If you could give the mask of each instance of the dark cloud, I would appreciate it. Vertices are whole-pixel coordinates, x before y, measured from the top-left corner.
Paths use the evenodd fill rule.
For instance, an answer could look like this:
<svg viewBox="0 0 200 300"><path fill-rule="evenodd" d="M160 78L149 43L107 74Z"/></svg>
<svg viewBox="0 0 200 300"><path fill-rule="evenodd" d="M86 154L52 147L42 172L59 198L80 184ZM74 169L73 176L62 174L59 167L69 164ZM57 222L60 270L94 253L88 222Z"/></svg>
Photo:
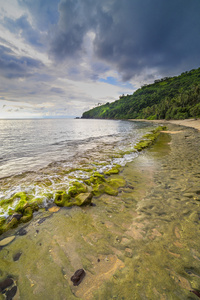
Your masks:
<svg viewBox="0 0 200 300"><path fill-rule="evenodd" d="M14 78L22 78L31 76L35 71L35 70L39 69L43 67L43 65L40 61L26 56L18 57L15 54L10 48L0 45L0 76L11 79Z"/></svg>
<svg viewBox="0 0 200 300"><path fill-rule="evenodd" d="M53 87L49 90L52 92L58 94L64 94L65 93L63 89L55 87Z"/></svg>
<svg viewBox="0 0 200 300"><path fill-rule="evenodd" d="M148 80L155 80L154 76L167 76L174 75L199 66L200 62L200 0L100 0L18 0L20 6L29 10L29 19L26 14L15 20L7 17L3 18L5 26L21 37L28 43L42 51L46 49L50 58L57 63L63 63L66 59L67 63L66 75L72 78L86 77L94 81L98 80L98 74L105 72L109 69L118 71L124 81L139 77ZM13 58L11 54L7 52L7 57L0 56L0 67L9 70L13 67L13 73L6 71L7 77L18 76L24 72L29 75L30 63L24 58ZM90 71L81 71L81 64L88 51L87 47L91 47L91 58L87 61ZM88 36L93 33L91 44L86 45ZM33 61L33 68L38 68L37 61Z"/></svg>
<svg viewBox="0 0 200 300"><path fill-rule="evenodd" d="M42 47L43 45L41 41L41 36L39 31L34 29L33 28L30 24L26 15L24 15L17 19L14 19L16 20L6 17L4 17L4 26L12 32L19 35L20 36L29 44L35 47Z"/></svg>
<svg viewBox="0 0 200 300"><path fill-rule="evenodd" d="M32 16L34 16L33 21L34 19L35 24L40 30L45 31L49 30L49 26L50 26L57 23L59 17L58 6L60 0L18 0L18 3L23 7L24 7L28 8Z"/></svg>
<svg viewBox="0 0 200 300"><path fill-rule="evenodd" d="M146 70L156 69L158 74L164 75L176 73L191 68L199 66L200 58L200 0L142 0L100 0L61 0L59 7L59 22L54 28L51 38L50 48L50 52L56 59L61 60L84 52L83 45L84 36L92 30L95 34L95 38L93 44L95 56L119 71L125 80L127 80L136 75L142 74Z"/></svg>

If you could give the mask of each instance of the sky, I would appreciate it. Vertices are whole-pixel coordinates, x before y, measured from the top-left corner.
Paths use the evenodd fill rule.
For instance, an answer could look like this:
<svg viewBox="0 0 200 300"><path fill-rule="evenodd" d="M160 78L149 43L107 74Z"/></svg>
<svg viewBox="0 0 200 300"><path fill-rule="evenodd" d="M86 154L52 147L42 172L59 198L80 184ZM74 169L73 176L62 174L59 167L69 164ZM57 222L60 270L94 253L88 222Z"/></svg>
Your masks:
<svg viewBox="0 0 200 300"><path fill-rule="evenodd" d="M162 77L179 75L183 72L200 67L200 0L0 0L0 118L40 118L81 117L83 112L98 105L117 100L121 94L131 94L140 87Z"/></svg>

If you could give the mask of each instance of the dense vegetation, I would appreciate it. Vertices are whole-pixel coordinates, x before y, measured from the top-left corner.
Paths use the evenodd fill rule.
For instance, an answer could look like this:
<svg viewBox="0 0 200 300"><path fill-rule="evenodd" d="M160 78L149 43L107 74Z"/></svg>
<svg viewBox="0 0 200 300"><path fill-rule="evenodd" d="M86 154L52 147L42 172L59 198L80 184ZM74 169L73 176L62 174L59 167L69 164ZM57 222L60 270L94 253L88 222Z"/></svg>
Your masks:
<svg viewBox="0 0 200 300"><path fill-rule="evenodd" d="M96 107L86 112L84 112L82 118L114 119L167 119L183 119L193 117L200 117L200 68L185 72L179 76L171 77L167 77L156 81L152 84L146 85L135 91L132 95L122 96L114 102Z"/></svg>

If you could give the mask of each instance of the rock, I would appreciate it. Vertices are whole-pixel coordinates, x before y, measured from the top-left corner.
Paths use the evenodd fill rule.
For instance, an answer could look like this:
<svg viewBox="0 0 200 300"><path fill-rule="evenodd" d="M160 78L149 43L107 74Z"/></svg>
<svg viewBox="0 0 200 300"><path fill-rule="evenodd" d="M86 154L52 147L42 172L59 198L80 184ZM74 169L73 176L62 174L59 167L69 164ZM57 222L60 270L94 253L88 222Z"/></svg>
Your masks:
<svg viewBox="0 0 200 300"><path fill-rule="evenodd" d="M20 257L22 254L23 253L20 252L16 253L13 257L13 261L18 261Z"/></svg>
<svg viewBox="0 0 200 300"><path fill-rule="evenodd" d="M0 247L5 246L12 242L15 238L15 236L11 236L11 237L4 238L4 239L0 241L0 246L2 246Z"/></svg>
<svg viewBox="0 0 200 300"><path fill-rule="evenodd" d="M91 203L92 197L93 197L92 193L83 193L79 194L79 195L75 197L76 203L75 201L76 205L80 206L85 205L90 205Z"/></svg>
<svg viewBox="0 0 200 300"><path fill-rule="evenodd" d="M21 214L16 213L12 215L12 219L11 220L14 218L15 218L19 221L23 215Z"/></svg>
<svg viewBox="0 0 200 300"><path fill-rule="evenodd" d="M71 197L64 191L62 190L58 191L55 194L55 198L54 203L58 206L62 207L65 206L66 202L68 203L69 202Z"/></svg>
<svg viewBox="0 0 200 300"><path fill-rule="evenodd" d="M119 173L119 169L117 168L113 168L109 170L104 173L104 174L109 176L113 174L118 174Z"/></svg>
<svg viewBox="0 0 200 300"><path fill-rule="evenodd" d="M12 300L15 295L17 291L17 286L15 286L10 289L11 290L6 291L6 300Z"/></svg>
<svg viewBox="0 0 200 300"><path fill-rule="evenodd" d="M132 249L128 248L126 248L125 251L125 256L131 258L133 257L133 253Z"/></svg>
<svg viewBox="0 0 200 300"><path fill-rule="evenodd" d="M38 224L42 224L47 218L48 217L45 217L41 218L38 222Z"/></svg>
<svg viewBox="0 0 200 300"><path fill-rule="evenodd" d="M12 278L6 278L4 281L0 282L0 292L4 291L4 290L13 284L14 282Z"/></svg>
<svg viewBox="0 0 200 300"><path fill-rule="evenodd" d="M48 209L50 212L56 212L60 210L61 209L57 206L54 206Z"/></svg>
<svg viewBox="0 0 200 300"><path fill-rule="evenodd" d="M17 232L17 235L22 236L27 234L27 233L26 229L22 228Z"/></svg>
<svg viewBox="0 0 200 300"><path fill-rule="evenodd" d="M106 185L105 186L105 193L112 196L117 196L118 194L118 190L111 187L112 186Z"/></svg>
<svg viewBox="0 0 200 300"><path fill-rule="evenodd" d="M71 282L72 281L74 286L78 286L82 281L86 274L84 270L82 269L78 269L80 270L77 270L71 278Z"/></svg>
<svg viewBox="0 0 200 300"><path fill-rule="evenodd" d="M26 207L28 208L25 208L23 217L20 219L23 223L25 223L31 220L33 216L33 211L31 207Z"/></svg>
<svg viewBox="0 0 200 300"><path fill-rule="evenodd" d="M84 186L84 184L77 181L75 181L74 183L73 181L73 186L69 188L68 193L68 194L70 197L74 197L81 193L85 193L87 192L87 188L85 184Z"/></svg>
<svg viewBox="0 0 200 300"><path fill-rule="evenodd" d="M8 221L7 225L6 223L4 227L5 231L6 231L12 228L17 227L18 223L18 222L17 218L13 217L9 223Z"/></svg>
<svg viewBox="0 0 200 300"><path fill-rule="evenodd" d="M193 293L200 298L200 291L196 290L191 290L189 291Z"/></svg>

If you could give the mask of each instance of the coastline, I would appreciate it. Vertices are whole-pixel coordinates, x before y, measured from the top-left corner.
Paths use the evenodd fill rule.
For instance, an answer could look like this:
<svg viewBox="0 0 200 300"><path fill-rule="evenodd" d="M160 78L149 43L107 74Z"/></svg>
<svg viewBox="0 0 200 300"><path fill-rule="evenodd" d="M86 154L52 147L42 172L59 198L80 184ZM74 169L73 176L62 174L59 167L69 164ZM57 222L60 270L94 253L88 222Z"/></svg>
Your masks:
<svg viewBox="0 0 200 300"><path fill-rule="evenodd" d="M191 127L196 129L200 131L200 119L192 119L176 120L154 120L138 119L128 119L131 121L141 121L157 123L168 124L178 125L182 126Z"/></svg>
<svg viewBox="0 0 200 300"><path fill-rule="evenodd" d="M199 226L199 203L200 199L199 184L199 157L200 133L188 127L180 127L170 122L160 121L156 123L169 124L169 131L163 132L154 145L142 152L133 162L129 163L124 167L119 175L113 175L112 179L121 176L126 180L126 186L121 188L118 196L103 195L94 199L94 206L67 208L61 208L53 214L50 210L36 214L34 219L23 227L10 230L5 236L15 236L14 240L0 251L2 278L10 276L13 280L17 287L16 299L66 299L74 300L78 298L87 300L98 299L152 299L195 299L191 291L199 289L200 285L199 273L200 263L200 254L199 250L200 238L198 234ZM77 269L85 269L86 275L80 285L74 286L70 278ZM27 230L25 235L18 234L20 229ZM17 261L13 260L17 254L21 254ZM176 135L170 134L177 131Z"/></svg>

